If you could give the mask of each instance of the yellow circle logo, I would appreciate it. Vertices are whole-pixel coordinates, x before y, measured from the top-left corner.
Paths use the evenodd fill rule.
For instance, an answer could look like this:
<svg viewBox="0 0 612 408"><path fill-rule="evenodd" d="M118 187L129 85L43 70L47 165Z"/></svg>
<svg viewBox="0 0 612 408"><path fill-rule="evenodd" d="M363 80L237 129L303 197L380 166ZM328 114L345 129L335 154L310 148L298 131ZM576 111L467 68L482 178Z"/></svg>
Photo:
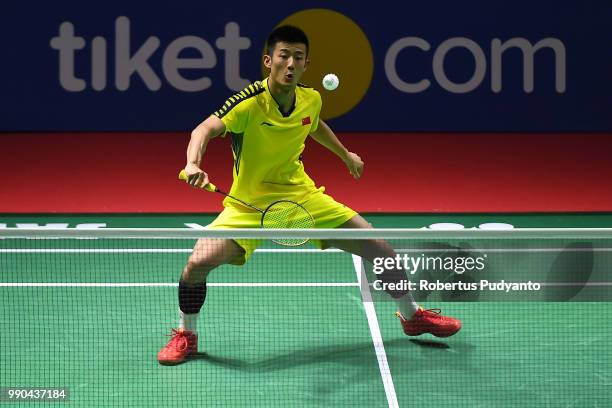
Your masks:
<svg viewBox="0 0 612 408"><path fill-rule="evenodd" d="M338 117L348 112L356 106L365 95L370 85L373 74L373 55L371 46L365 34L355 22L342 14L328 9L311 9L294 13L277 25L293 25L302 29L309 38L309 55L310 63L301 81L306 84L316 89L321 93L323 104L321 115L321 119L330 119ZM339 77L339 87L333 91L326 90L322 85L322 78L329 73L333 73ZM264 76L269 75L264 69Z"/></svg>

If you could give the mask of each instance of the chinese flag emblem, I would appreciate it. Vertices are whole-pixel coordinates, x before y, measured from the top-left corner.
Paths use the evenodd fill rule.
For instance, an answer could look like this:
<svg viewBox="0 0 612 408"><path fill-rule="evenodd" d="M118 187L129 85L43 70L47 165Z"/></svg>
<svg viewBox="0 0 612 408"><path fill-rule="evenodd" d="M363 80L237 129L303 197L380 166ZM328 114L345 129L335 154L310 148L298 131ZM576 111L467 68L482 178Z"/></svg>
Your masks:
<svg viewBox="0 0 612 408"><path fill-rule="evenodd" d="M311 122L310 116L308 116L302 119L302 126L308 125L312 123Z"/></svg>

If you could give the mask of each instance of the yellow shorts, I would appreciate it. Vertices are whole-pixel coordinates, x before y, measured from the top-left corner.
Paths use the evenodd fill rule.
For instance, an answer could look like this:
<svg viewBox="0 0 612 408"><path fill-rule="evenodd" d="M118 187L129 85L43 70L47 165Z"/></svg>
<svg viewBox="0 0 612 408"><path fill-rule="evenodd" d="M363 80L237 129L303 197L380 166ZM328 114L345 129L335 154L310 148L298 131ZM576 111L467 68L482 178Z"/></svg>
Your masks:
<svg viewBox="0 0 612 408"><path fill-rule="evenodd" d="M306 197L305 201L298 202L308 210L314 219L316 228L335 228L340 226L358 214L354 210L342 204L337 202L330 196L320 189ZM215 229L236 228L260 228L261 217L261 213L238 204L234 205L229 204L224 209L212 223L207 226L207 228ZM262 240L250 239L237 239L233 240L244 250L244 259L239 258L233 261L232 264L241 265L245 263L255 250L262 242ZM324 248L324 244L318 240L310 240L314 245L320 248Z"/></svg>

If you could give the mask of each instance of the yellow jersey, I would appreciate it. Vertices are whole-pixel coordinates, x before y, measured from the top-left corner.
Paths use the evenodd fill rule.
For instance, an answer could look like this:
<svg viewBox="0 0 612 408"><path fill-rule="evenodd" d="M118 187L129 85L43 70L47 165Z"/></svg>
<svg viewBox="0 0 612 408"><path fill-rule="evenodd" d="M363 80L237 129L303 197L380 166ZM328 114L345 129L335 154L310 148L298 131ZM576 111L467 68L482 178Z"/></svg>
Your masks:
<svg viewBox="0 0 612 408"><path fill-rule="evenodd" d="M286 199L301 202L310 194L324 189L317 189L313 180L306 174L301 158L306 138L317 129L322 102L319 92L314 89L301 84L296 87L294 104L291 110L284 114L280 111L279 106L270 93L267 78L262 81L257 81L228 99L222 107L214 113L225 125L227 134L231 136L234 161L233 174L233 182L230 192L234 196L263 209L276 200ZM228 198L224 199L224 207L240 205L234 200Z"/></svg>

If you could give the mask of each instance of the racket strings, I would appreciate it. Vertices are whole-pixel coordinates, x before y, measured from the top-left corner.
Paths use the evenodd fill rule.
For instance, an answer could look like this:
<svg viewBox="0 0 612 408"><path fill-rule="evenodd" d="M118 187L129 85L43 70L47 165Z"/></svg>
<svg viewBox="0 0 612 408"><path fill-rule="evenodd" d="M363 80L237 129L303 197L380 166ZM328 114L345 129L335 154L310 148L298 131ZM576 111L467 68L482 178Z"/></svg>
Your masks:
<svg viewBox="0 0 612 408"><path fill-rule="evenodd" d="M267 208L262 218L262 228L288 229L303 229L314 228L315 224L314 220L310 213L302 206L297 203L288 201L279 201L274 203ZM275 239L273 241L282 245L291 246L301 245L309 240L306 238L289 238L285 239Z"/></svg>

